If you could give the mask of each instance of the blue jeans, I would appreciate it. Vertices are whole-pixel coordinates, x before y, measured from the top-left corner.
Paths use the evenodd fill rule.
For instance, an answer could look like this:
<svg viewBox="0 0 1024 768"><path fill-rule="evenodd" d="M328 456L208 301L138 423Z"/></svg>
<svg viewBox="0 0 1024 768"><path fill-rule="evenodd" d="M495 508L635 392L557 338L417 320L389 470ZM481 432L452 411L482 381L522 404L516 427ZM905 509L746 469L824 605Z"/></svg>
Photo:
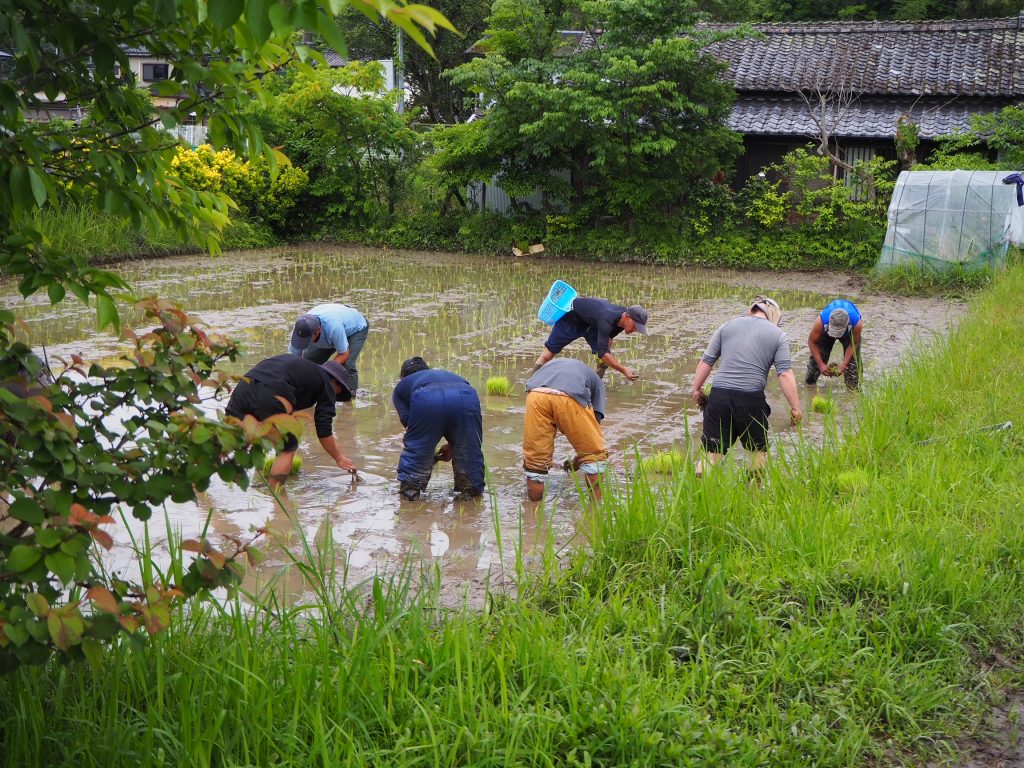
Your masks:
<svg viewBox="0 0 1024 768"><path fill-rule="evenodd" d="M356 362L368 335L369 325L367 327L347 337L349 348L349 357L344 365L348 373L352 387L353 396L358 388L358 370ZM305 350L303 357L317 363L322 364L332 357L338 351L323 347L315 347L311 345Z"/></svg>
<svg viewBox="0 0 1024 768"><path fill-rule="evenodd" d="M424 386L414 392L411 400L403 450L399 460L397 473L403 488L425 489L431 477L435 452L441 439L445 438L453 447L453 468L455 476L455 490L473 495L481 495L485 486L484 461L482 451L482 413L479 399L474 389L469 385L444 383Z"/></svg>

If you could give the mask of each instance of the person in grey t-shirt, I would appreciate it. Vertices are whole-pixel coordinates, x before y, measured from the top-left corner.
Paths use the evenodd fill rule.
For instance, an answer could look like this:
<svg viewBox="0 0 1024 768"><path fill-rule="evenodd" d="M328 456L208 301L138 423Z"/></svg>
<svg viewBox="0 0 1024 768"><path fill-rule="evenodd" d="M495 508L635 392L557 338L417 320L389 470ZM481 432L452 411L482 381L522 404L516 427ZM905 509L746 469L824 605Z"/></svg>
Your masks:
<svg viewBox="0 0 1024 768"><path fill-rule="evenodd" d="M757 295L745 315L727 322L715 331L697 368L692 387L693 400L699 403L702 388L717 361L719 366L704 414L702 444L712 465L718 463L738 438L751 455L750 466L754 472L760 471L766 464L768 417L771 411L764 394L769 370L774 365L794 422L799 422L802 416L795 378L792 368L788 336L778 328L782 313L778 304L770 298ZM703 467L698 462L697 474L702 475Z"/></svg>
<svg viewBox="0 0 1024 768"><path fill-rule="evenodd" d="M557 432L562 432L576 451L576 455L570 463L573 469L582 469L588 486L595 498L600 498L600 476L604 469L608 454L600 424L604 417L605 405L605 390L603 382L596 372L580 361L561 357L545 364L527 380L527 398L523 445L524 467L526 474L528 500L535 502L541 500L554 451L554 442Z"/></svg>

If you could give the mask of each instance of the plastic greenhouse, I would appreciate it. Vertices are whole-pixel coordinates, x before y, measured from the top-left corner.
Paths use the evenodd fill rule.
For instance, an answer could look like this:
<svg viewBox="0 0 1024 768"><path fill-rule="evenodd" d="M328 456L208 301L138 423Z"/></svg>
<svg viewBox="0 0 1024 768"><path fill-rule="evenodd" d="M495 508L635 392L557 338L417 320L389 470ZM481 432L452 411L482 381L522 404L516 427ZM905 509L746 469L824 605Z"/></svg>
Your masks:
<svg viewBox="0 0 1024 768"><path fill-rule="evenodd" d="M888 210L888 226L878 268L885 269L895 266L914 265L938 271L957 265L965 267L1000 266L1004 265L1009 244L1024 244L1024 208L1019 175L1005 171L903 171L898 177Z"/></svg>

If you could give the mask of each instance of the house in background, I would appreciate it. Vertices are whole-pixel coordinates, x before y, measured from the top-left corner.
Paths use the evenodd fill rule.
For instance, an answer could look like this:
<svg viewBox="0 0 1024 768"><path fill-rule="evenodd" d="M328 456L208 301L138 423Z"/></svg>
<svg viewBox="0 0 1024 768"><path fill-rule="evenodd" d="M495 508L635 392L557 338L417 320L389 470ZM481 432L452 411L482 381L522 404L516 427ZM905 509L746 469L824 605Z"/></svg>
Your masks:
<svg viewBox="0 0 1024 768"><path fill-rule="evenodd" d="M744 137L745 153L739 165L736 183L742 182L796 147L826 142L837 156L849 164L879 156L896 159L896 131L901 118L915 124L921 142L917 159L924 159L937 137L969 129L971 113L989 113L1024 101L1024 10L1018 17L953 21L781 23L752 25L757 35L714 42L709 52L728 65L727 75L737 92L728 125ZM729 31L736 25L701 25L706 30Z"/></svg>

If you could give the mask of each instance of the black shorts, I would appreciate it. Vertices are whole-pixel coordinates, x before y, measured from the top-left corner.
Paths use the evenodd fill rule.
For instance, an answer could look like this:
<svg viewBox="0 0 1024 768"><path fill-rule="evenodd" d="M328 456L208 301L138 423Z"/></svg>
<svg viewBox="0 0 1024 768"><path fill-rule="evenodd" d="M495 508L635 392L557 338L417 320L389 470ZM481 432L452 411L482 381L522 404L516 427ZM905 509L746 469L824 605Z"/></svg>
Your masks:
<svg viewBox="0 0 1024 768"><path fill-rule="evenodd" d="M726 454L734 442L739 439L744 448L750 451L767 451L768 416L772 413L763 391L753 392L726 389L714 386L704 413L702 445L708 452Z"/></svg>
<svg viewBox="0 0 1024 768"><path fill-rule="evenodd" d="M240 419L247 415L251 415L262 421L274 415L288 413L287 409L275 390L266 385L254 380L239 382L233 391L226 408L226 414ZM295 451L298 446L298 440L296 436L288 433L285 437L284 451Z"/></svg>

